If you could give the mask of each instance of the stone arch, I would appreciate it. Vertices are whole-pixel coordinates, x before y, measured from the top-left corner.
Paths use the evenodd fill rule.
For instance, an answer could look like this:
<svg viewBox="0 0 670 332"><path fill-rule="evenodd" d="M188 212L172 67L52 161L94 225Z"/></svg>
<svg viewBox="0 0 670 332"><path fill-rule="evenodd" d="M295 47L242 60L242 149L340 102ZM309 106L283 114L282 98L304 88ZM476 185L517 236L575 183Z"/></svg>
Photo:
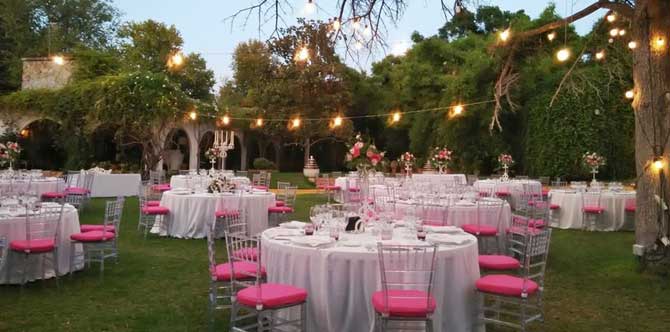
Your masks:
<svg viewBox="0 0 670 332"><path fill-rule="evenodd" d="M18 132L17 140L23 148L21 158L25 164L18 166L29 168L54 170L64 168L67 158L66 152L63 144L62 137L65 137L61 123L50 118L46 117L35 117L31 118L27 118L17 124Z"/></svg>

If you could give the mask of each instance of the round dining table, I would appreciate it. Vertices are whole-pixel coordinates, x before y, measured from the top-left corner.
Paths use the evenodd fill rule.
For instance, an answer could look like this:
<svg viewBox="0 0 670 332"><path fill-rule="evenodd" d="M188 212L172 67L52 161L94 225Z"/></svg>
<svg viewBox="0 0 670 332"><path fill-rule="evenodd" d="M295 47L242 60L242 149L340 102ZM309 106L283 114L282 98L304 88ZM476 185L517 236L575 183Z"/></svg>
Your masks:
<svg viewBox="0 0 670 332"><path fill-rule="evenodd" d="M581 229L583 226L583 195L581 191L573 189L554 189L549 192L550 202L559 206L559 209L552 212L555 216L551 219L557 220L558 224L552 226L564 229ZM596 230L603 231L616 231L624 228L626 215L625 208L627 200L634 200L636 196L636 191L602 191L600 198L600 205L604 210L599 222L596 225Z"/></svg>
<svg viewBox="0 0 670 332"><path fill-rule="evenodd" d="M17 179L10 180L6 179L0 179L0 192L5 192L11 190L15 192L35 192L39 197L46 192L57 192L65 190L65 183L63 179L55 177L40 177L38 178L17 180Z"/></svg>
<svg viewBox="0 0 670 332"><path fill-rule="evenodd" d="M515 180L515 179L504 181L497 179L476 180L473 185L475 189L485 192L493 191L496 192L506 192L511 194L511 198L509 201L513 209L520 205L521 196L524 192L524 185L533 193L542 194L542 185L540 181L534 180Z"/></svg>
<svg viewBox="0 0 670 332"><path fill-rule="evenodd" d="M63 208L63 215L57 231L57 261L59 274L64 275L70 272L71 268L78 270L83 269L83 259L79 258L76 262L74 267L70 267L70 259L71 247L70 235L81 232L77 210L72 206L68 204ZM20 211L10 211L3 207L0 211L0 237L5 238L8 247L11 241L16 240L26 240L26 221L25 212L22 217ZM0 284L19 284L22 280L23 254L8 250L5 259L0 267ZM45 259L44 265L46 278L51 278L55 276L54 263L49 254L45 255L30 255L28 259L27 266L26 277L27 281L32 281L41 279L43 275L42 266L42 260ZM80 258L83 249L80 244L76 244L75 252ZM45 204L56 204L54 203L42 203Z"/></svg>
<svg viewBox="0 0 670 332"><path fill-rule="evenodd" d="M175 175L170 178L170 186L173 188L183 188L202 187L206 188L213 179L206 175ZM249 178L241 176L233 176L228 178L231 182L237 185L250 185L250 181Z"/></svg>
<svg viewBox="0 0 670 332"><path fill-rule="evenodd" d="M283 232L287 230L280 227L266 230L261 237L261 247L262 261L266 269L268 282L288 284L306 289L308 293L307 304L307 331L334 332L372 332L375 313L370 301L373 293L382 289L377 248L378 239L369 231L359 234L343 234L337 242L325 246L311 247L287 239ZM438 247L432 293L437 303L437 308L433 317L434 331L473 331L478 302L475 290L475 283L479 276L477 239L473 236L463 233L453 236L460 241ZM382 243L418 245L427 243L416 239L416 234L403 227L394 228L393 239ZM286 318L297 318L299 310L291 309Z"/></svg>
<svg viewBox="0 0 670 332"><path fill-rule="evenodd" d="M187 190L174 190L163 192L160 205L169 208L170 212L162 221L157 222L151 232L166 236L181 238L206 238L209 227L215 220L216 210L235 209L240 208L240 193L193 193ZM241 197L249 234L254 235L259 233L268 228L268 208L275 205L275 193L255 190L251 192L244 192ZM162 222L166 222L168 227L160 227Z"/></svg>

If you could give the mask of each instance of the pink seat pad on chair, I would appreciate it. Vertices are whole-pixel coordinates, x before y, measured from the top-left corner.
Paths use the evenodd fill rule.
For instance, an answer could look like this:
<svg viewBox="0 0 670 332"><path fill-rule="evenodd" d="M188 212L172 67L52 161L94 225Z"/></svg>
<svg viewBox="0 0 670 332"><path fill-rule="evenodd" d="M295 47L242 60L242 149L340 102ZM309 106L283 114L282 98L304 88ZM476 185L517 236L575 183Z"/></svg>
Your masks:
<svg viewBox="0 0 670 332"><path fill-rule="evenodd" d="M257 185L252 186L253 189L261 190L266 191L269 189L267 186Z"/></svg>
<svg viewBox="0 0 670 332"><path fill-rule="evenodd" d="M516 259L512 257L501 255L479 255L478 260L480 268L490 270L512 270L520 268L520 262Z"/></svg>
<svg viewBox="0 0 670 332"><path fill-rule="evenodd" d="M436 302L433 297L425 292L417 290L388 290L388 306L387 308L386 294L382 291L373 292L372 301L373 306L377 312L384 313L397 317L425 317L434 312L436 307Z"/></svg>
<svg viewBox="0 0 670 332"><path fill-rule="evenodd" d="M290 207L284 206L274 206L268 208L268 212L273 213L292 213L293 211L294 210Z"/></svg>
<svg viewBox="0 0 670 332"><path fill-rule="evenodd" d="M103 231L89 231L91 232L86 232L73 234L69 237L73 240L81 242L101 242L111 240L115 238L115 233Z"/></svg>
<svg viewBox="0 0 670 332"><path fill-rule="evenodd" d="M264 308L273 308L300 304L306 300L308 294L305 289L300 288L289 285L279 284L268 283L260 285L260 293L257 286L248 287L238 292L237 297L238 302L249 307L256 307L257 304L261 304Z"/></svg>
<svg viewBox="0 0 670 332"><path fill-rule="evenodd" d="M104 231L111 232L115 233L115 226L113 225L109 225L105 227L105 225L99 224L83 224L80 226L80 230L83 234L83 232L100 231Z"/></svg>
<svg viewBox="0 0 670 332"><path fill-rule="evenodd" d="M231 263L225 263L217 265L214 270L212 274L219 281L230 281L234 270L235 274L234 275L235 279L253 279L257 271L257 264L252 263L248 262L234 262L231 267ZM264 276L266 272L262 266L260 272Z"/></svg>
<svg viewBox="0 0 670 332"><path fill-rule="evenodd" d="M31 240L15 240L10 242L10 249L14 251L18 251L26 253L43 253L52 251L55 247L55 243L53 239L35 239Z"/></svg>
<svg viewBox="0 0 670 332"><path fill-rule="evenodd" d="M84 188L78 187L70 187L65 190L65 191L67 194L76 195L84 195L90 193L90 190Z"/></svg>
<svg viewBox="0 0 670 332"><path fill-rule="evenodd" d="M508 275L501 275L488 275L481 278L476 281L476 288L480 291L499 295L521 297L524 283L524 279L519 277ZM538 284L531 280L527 280L526 287L527 294L534 294L538 289Z"/></svg>
<svg viewBox="0 0 670 332"><path fill-rule="evenodd" d="M244 260L251 260L256 261L258 258L258 249L256 248L243 248L233 252L232 256L237 259Z"/></svg>
<svg viewBox="0 0 670 332"><path fill-rule="evenodd" d="M466 224L461 226L462 229L466 232L474 235L491 236L496 236L497 234L497 230L495 227L486 225Z"/></svg>
<svg viewBox="0 0 670 332"><path fill-rule="evenodd" d="M216 218L229 217L238 217L240 214L240 212L236 210L219 210L215 212L215 216Z"/></svg>
<svg viewBox="0 0 670 332"><path fill-rule="evenodd" d="M281 207L285 206L285 202L280 200L276 200L278 201L275 201L275 206L277 207Z"/></svg>
<svg viewBox="0 0 670 332"><path fill-rule="evenodd" d="M145 203L145 207L151 207L160 206L160 201L156 200L152 200L150 201L146 201Z"/></svg>
<svg viewBox="0 0 670 332"><path fill-rule="evenodd" d="M161 206L147 206L142 209L142 213L149 215L166 215L170 212L169 208Z"/></svg>
<svg viewBox="0 0 670 332"><path fill-rule="evenodd" d="M65 192L45 192L40 196L44 199L52 199L63 198L67 195L66 194Z"/></svg>
<svg viewBox="0 0 670 332"><path fill-rule="evenodd" d="M590 213L599 214L603 212L604 212L604 208L595 206L585 206L582 210L586 213Z"/></svg>

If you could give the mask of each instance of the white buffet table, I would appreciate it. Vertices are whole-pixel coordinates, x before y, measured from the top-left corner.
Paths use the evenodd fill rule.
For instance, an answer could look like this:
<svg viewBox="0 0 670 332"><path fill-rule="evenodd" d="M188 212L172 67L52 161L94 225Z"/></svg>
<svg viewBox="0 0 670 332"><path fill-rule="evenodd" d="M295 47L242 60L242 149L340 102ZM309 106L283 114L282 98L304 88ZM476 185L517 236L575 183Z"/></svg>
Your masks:
<svg viewBox="0 0 670 332"><path fill-rule="evenodd" d="M503 181L496 179L488 179L484 180L478 180L473 184L474 188L482 192L506 192L510 193L512 198L510 201L513 209L519 205L521 197L524 191L524 185L533 193L541 194L542 190L542 183L536 180L515 180Z"/></svg>
<svg viewBox="0 0 670 332"><path fill-rule="evenodd" d="M205 238L210 225L215 221L215 211L226 209L237 209L239 205L239 194L225 193L227 194L193 193L173 190L163 193L160 205L170 209L170 213L165 217L169 227L168 232L163 231L160 235L181 238ZM242 197L249 234L253 235L257 234L268 228L268 208L275 205L275 194L261 191L255 191L251 193L245 193ZM158 225L151 231L158 234Z"/></svg>
<svg viewBox="0 0 670 332"><path fill-rule="evenodd" d="M583 205L582 193L575 190L563 189L553 189L549 193L551 203L559 205L559 209L551 213L557 213L558 225L554 226L564 229L581 229L583 226L583 215L582 211ZM625 210L625 204L627 199L635 199L636 192L632 191L616 192L609 191L605 191L601 193L600 204L605 210L597 225L597 230L606 231L613 231L620 230L624 226Z"/></svg>
<svg viewBox="0 0 670 332"><path fill-rule="evenodd" d="M63 212L63 217L58 230L58 241L57 262L60 275L64 275L70 272L70 245L71 247L70 235L76 233L80 233L80 227L77 210L70 205L66 205ZM0 268L0 284L20 284L22 277L23 255L7 250L6 260ZM4 211L0 211L0 237L6 237L8 247L10 241L17 240L25 240L26 225L25 217L9 217ZM55 276L55 269L49 253L44 255L31 255L27 264L28 268L26 276L28 281L34 281L42 278L42 260L46 255L45 263L46 277L51 278ZM80 258L76 265L76 270L83 269L83 262ZM82 250L81 245L77 244L76 252L79 256Z"/></svg>
<svg viewBox="0 0 670 332"><path fill-rule="evenodd" d="M374 310L371 304L371 295L381 289L378 254L375 248L377 240L370 233L360 234L344 234L340 241L349 240L359 242L362 246L350 247L337 245L323 248L314 248L295 245L288 241L272 239L272 233L278 229L273 227L262 234L262 259L267 271L268 282L284 283L304 288L308 291L307 308L307 331L334 332L371 332L374 320ZM467 243L460 245L439 246L432 294L437 302L437 308L433 317L434 323L434 331L472 331L476 315L477 301L474 284L479 277L477 239L470 235L461 235L469 238ZM395 228L392 242L396 244L413 244L418 242L415 235L404 228ZM290 315L297 315L297 310Z"/></svg>
<svg viewBox="0 0 670 332"><path fill-rule="evenodd" d="M91 189L91 197L100 197L137 196L141 180L141 174L125 174L103 173L95 173ZM76 175L70 182L80 187L83 187L83 183L79 182L78 183L79 175Z"/></svg>

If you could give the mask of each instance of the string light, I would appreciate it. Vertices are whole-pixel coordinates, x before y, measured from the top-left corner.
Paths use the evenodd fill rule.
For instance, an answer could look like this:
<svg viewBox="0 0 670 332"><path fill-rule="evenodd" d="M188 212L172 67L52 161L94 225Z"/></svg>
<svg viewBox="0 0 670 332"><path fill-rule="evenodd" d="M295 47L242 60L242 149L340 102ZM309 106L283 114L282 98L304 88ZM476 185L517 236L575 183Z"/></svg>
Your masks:
<svg viewBox="0 0 670 332"><path fill-rule="evenodd" d="M614 28L610 30L609 33L611 37L615 37L619 34L619 30L618 28Z"/></svg>
<svg viewBox="0 0 670 332"><path fill-rule="evenodd" d="M633 99L635 95L635 93L633 89L629 90L625 92L625 97L628 99Z"/></svg>
<svg viewBox="0 0 670 332"><path fill-rule="evenodd" d="M263 125L263 119L259 117L259 118L256 119L255 122L256 127L262 127Z"/></svg>
<svg viewBox="0 0 670 332"><path fill-rule="evenodd" d="M664 162L662 158L660 157L656 157L653 162L653 166L656 170L657 171L661 171L664 167Z"/></svg>
<svg viewBox="0 0 670 332"><path fill-rule="evenodd" d="M193 111L189 112L189 118L192 120L196 120L197 118L197 112Z"/></svg>
<svg viewBox="0 0 670 332"><path fill-rule="evenodd" d="M355 31L359 29L360 27L360 23L358 18L354 19L354 21L352 25L353 30Z"/></svg>
<svg viewBox="0 0 670 332"><path fill-rule="evenodd" d="M464 109L463 105L459 104L455 106L454 106L452 110L452 114L453 116L457 116L461 115L464 111Z"/></svg>
<svg viewBox="0 0 670 332"><path fill-rule="evenodd" d="M177 52L169 57L167 64L168 68L177 68L182 66L184 62L184 58L181 52L177 51Z"/></svg>
<svg viewBox="0 0 670 332"><path fill-rule="evenodd" d="M341 23L340 23L339 19L335 18L332 24L332 27L334 31L338 31L341 27Z"/></svg>
<svg viewBox="0 0 670 332"><path fill-rule="evenodd" d="M305 5L304 10L304 14L308 16L309 16L315 13L316 11L316 4L312 1L314 0L308 0L308 1Z"/></svg>
<svg viewBox="0 0 670 332"><path fill-rule="evenodd" d="M53 56L52 60L55 64L60 66L64 64L65 60L63 56L57 55L55 56Z"/></svg>
<svg viewBox="0 0 670 332"><path fill-rule="evenodd" d="M616 19L616 15L613 13L611 13L606 16L607 21L610 22L610 23L615 21Z"/></svg>
<svg viewBox="0 0 670 332"><path fill-rule="evenodd" d="M358 50L362 49L364 45L363 44L362 42L358 41L356 41L354 46L356 50Z"/></svg>
<svg viewBox="0 0 670 332"><path fill-rule="evenodd" d="M295 59L298 62L304 62L308 61L310 56L309 51L309 49L305 46L303 46L296 52Z"/></svg>
<svg viewBox="0 0 670 332"><path fill-rule="evenodd" d="M338 115L338 116L333 119L332 127L335 128L340 127L342 125L343 121L342 117Z"/></svg>
<svg viewBox="0 0 670 332"><path fill-rule="evenodd" d="M296 129L300 127L301 123L301 120L298 116L290 121L290 128L292 129Z"/></svg>
<svg viewBox="0 0 670 332"><path fill-rule="evenodd" d="M557 60L561 62L568 60L571 54L570 50L567 48L563 48L557 52L556 55Z"/></svg>
<svg viewBox="0 0 670 332"><path fill-rule="evenodd" d="M624 36L626 34L626 30L624 29L620 29L618 33L619 36Z"/></svg>
<svg viewBox="0 0 670 332"><path fill-rule="evenodd" d="M500 41L505 42L510 38L511 34L511 32L509 28L507 28L499 33L499 37Z"/></svg>
<svg viewBox="0 0 670 332"><path fill-rule="evenodd" d="M393 123L396 123L400 121L401 117L401 113L398 111L397 111L392 114L392 118L391 119Z"/></svg>
<svg viewBox="0 0 670 332"><path fill-rule="evenodd" d="M637 46L637 42L635 41L631 41L628 43L628 47L631 49L635 49Z"/></svg>
<svg viewBox="0 0 670 332"><path fill-rule="evenodd" d="M547 38L549 41L553 41L556 37L556 33L552 31L553 32L551 32L547 34Z"/></svg>
<svg viewBox="0 0 670 332"><path fill-rule="evenodd" d="M21 130L19 134L20 134L21 137L26 138L30 135L30 133L29 129L25 128Z"/></svg>
<svg viewBox="0 0 670 332"><path fill-rule="evenodd" d="M364 29L363 34L366 36L371 36L372 32L371 33L371 29L370 27L366 25Z"/></svg>
<svg viewBox="0 0 670 332"><path fill-rule="evenodd" d="M664 37L662 36L658 36L653 39L653 41L652 45L654 50L659 52L664 50L665 48L666 42Z"/></svg>
<svg viewBox="0 0 670 332"><path fill-rule="evenodd" d="M595 54L595 58L598 60L600 60L604 59L605 55L605 51L603 50L600 51Z"/></svg>
<svg viewBox="0 0 670 332"><path fill-rule="evenodd" d="M229 125L230 123L230 117L228 115L224 115L221 120L222 120L222 124L225 125Z"/></svg>

